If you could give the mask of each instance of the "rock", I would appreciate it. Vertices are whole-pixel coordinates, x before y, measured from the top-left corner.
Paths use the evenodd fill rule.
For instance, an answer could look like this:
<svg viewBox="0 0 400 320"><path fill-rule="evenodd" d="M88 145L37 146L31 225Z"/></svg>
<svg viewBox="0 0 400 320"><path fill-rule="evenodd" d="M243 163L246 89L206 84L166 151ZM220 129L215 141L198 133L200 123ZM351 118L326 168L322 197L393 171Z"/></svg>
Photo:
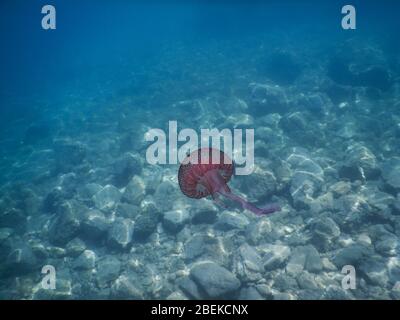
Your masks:
<svg viewBox="0 0 400 320"><path fill-rule="evenodd" d="M121 198L121 194L119 190L115 187L111 185L107 185L104 187L98 192L93 196L93 200L96 207L97 208L101 210L105 210L105 211L114 209L120 200Z"/></svg>
<svg viewBox="0 0 400 320"><path fill-rule="evenodd" d="M365 261L364 261L360 264L359 269L363 276L365 277L366 281L372 285L375 285L380 287L384 287L388 284L389 278L386 270L385 263L381 262L382 261L377 261L374 259L369 259Z"/></svg>
<svg viewBox="0 0 400 320"><path fill-rule="evenodd" d="M272 232L272 228L270 220L263 219L259 220L254 223L250 223L246 229L246 237L249 243L253 245L256 245L270 241L273 237L274 236L270 233Z"/></svg>
<svg viewBox="0 0 400 320"><path fill-rule="evenodd" d="M79 230L80 226L80 221L78 216L77 209L74 205L66 201L60 207L60 211L51 223L49 227L49 238L50 242L56 245L64 245L71 240L76 236Z"/></svg>
<svg viewBox="0 0 400 320"><path fill-rule="evenodd" d="M334 197L337 198L341 196L345 195L351 192L351 183L347 181L340 181L330 186L329 189L333 194Z"/></svg>
<svg viewBox="0 0 400 320"><path fill-rule="evenodd" d="M145 240L156 230L157 224L159 220L159 216L158 212L153 211L149 211L147 214L143 213L136 218L135 221L133 233L133 236L135 240L141 241Z"/></svg>
<svg viewBox="0 0 400 320"><path fill-rule="evenodd" d="M187 294L189 298L199 300L201 300L203 297L198 287L194 281L188 277L184 277L180 279L177 282L178 287L186 294Z"/></svg>
<svg viewBox="0 0 400 320"><path fill-rule="evenodd" d="M97 210L91 210L85 214L84 219L81 224L81 233L82 237L88 239L96 241L100 240L106 237L108 229L110 225L109 221L107 220L105 216L101 211Z"/></svg>
<svg viewBox="0 0 400 320"><path fill-rule="evenodd" d="M375 249L376 251L384 256L398 256L400 252L400 246L398 238L394 235L388 235L381 237L375 244Z"/></svg>
<svg viewBox="0 0 400 320"><path fill-rule="evenodd" d="M211 224L215 222L217 218L218 209L209 201L201 201L199 206L194 206L192 209L192 223L197 224L205 223L206 224Z"/></svg>
<svg viewBox="0 0 400 320"><path fill-rule="evenodd" d="M212 238L206 235L200 234L196 234L187 240L187 241L184 246L184 254L186 259L190 261L191 261L200 256L205 252L206 248L213 240Z"/></svg>
<svg viewBox="0 0 400 320"><path fill-rule="evenodd" d="M117 216L134 220L140 213L141 211L140 207L126 203L119 203L116 209L116 214Z"/></svg>
<svg viewBox="0 0 400 320"><path fill-rule="evenodd" d="M166 300L188 300L188 299L183 293L179 291L176 291L172 293L168 296L167 296Z"/></svg>
<svg viewBox="0 0 400 320"><path fill-rule="evenodd" d="M93 251L89 250L85 250L84 252L75 259L72 265L73 269L80 270L90 270L95 268L96 256L96 255Z"/></svg>
<svg viewBox="0 0 400 320"><path fill-rule="evenodd" d="M40 272L40 262L35 255L29 245L22 243L16 243L12 248L6 259L5 264L5 269L4 273L9 276L19 276L24 275L31 272Z"/></svg>
<svg viewBox="0 0 400 320"><path fill-rule="evenodd" d="M317 272L321 271L323 267L322 262L317 250L313 246L310 245L306 246L299 246L294 249L287 265L286 266L286 271L289 275L293 275L295 276L302 272L304 269L310 272Z"/></svg>
<svg viewBox="0 0 400 320"><path fill-rule="evenodd" d="M235 213L237 212L224 211L220 216L215 226L215 228L220 229L218 230L228 231L234 229L243 229L249 224L249 220L243 214Z"/></svg>
<svg viewBox="0 0 400 320"><path fill-rule="evenodd" d="M239 300L264 300L263 296L259 293L257 289L253 287L244 287L246 288L242 288L239 295Z"/></svg>
<svg viewBox="0 0 400 320"><path fill-rule="evenodd" d="M123 275L122 275L118 278L117 278L111 287L110 297L113 299L130 300L143 300L143 296L141 291L131 282L127 276Z"/></svg>
<svg viewBox="0 0 400 320"><path fill-rule="evenodd" d="M239 247L239 253L234 258L234 266L233 268L235 273L242 282L249 282L256 281L262 278L261 274L263 270L262 261L261 257L254 248L247 244L244 244Z"/></svg>
<svg viewBox="0 0 400 320"><path fill-rule="evenodd" d="M108 235L108 239L107 243L110 248L117 250L125 250L129 248L132 241L133 223L128 219L117 218L113 223L109 231Z"/></svg>
<svg viewBox="0 0 400 320"><path fill-rule="evenodd" d="M126 187L122 197L122 201L138 206L144 198L146 194L145 189L146 191L146 187L144 182L143 179L138 176L134 176L132 180L130 181Z"/></svg>
<svg viewBox="0 0 400 320"><path fill-rule="evenodd" d="M78 186L78 195L81 201L90 201L94 195L102 189L102 186L96 183L89 183L79 188Z"/></svg>
<svg viewBox="0 0 400 320"><path fill-rule="evenodd" d="M322 299L333 300L350 300L354 299L353 295L349 292L349 290L342 289L340 286L329 285L325 290Z"/></svg>
<svg viewBox="0 0 400 320"><path fill-rule="evenodd" d="M131 180L134 175L140 175L142 171L143 164L141 158L137 155L130 153L126 153L113 164L113 169L115 184L119 187L125 186Z"/></svg>
<svg viewBox="0 0 400 320"><path fill-rule="evenodd" d="M310 273L306 272L308 271L303 271L305 272L300 273L297 278L297 282L300 288L300 289L307 290L315 290L319 289L319 287L315 279L315 276Z"/></svg>
<svg viewBox="0 0 400 320"><path fill-rule="evenodd" d="M273 288L278 290L282 292L286 292L296 290L298 287L296 280L292 277L286 273L282 273L280 272L274 277L273 282L274 280Z"/></svg>
<svg viewBox="0 0 400 320"><path fill-rule="evenodd" d="M165 212L173 209L174 202L175 201L171 199L178 199L181 193L178 186L170 181L167 180L162 182L158 185L156 190L154 194L154 199L157 207L161 212Z"/></svg>
<svg viewBox="0 0 400 320"><path fill-rule="evenodd" d="M286 95L284 90L279 86L275 85L252 83L251 82L249 86L250 92L250 106L258 115L262 114L271 113L281 113L287 111L288 105L288 99Z"/></svg>
<svg viewBox="0 0 400 320"><path fill-rule="evenodd" d="M321 250L325 251L329 249L337 238L340 236L340 229L336 223L332 219L328 217L321 217L312 222L309 226L312 236L312 242L315 246Z"/></svg>
<svg viewBox="0 0 400 320"><path fill-rule="evenodd" d="M306 256L305 270L315 273L320 272L323 268L322 261L318 252L314 246L310 245L305 247L307 258Z"/></svg>
<svg viewBox="0 0 400 320"><path fill-rule="evenodd" d="M380 175L380 171L377 160L374 154L366 147L360 144L353 144L348 147L346 151L346 155L343 166L340 168L339 173L340 177L347 178L353 181L356 180L366 180L375 179Z"/></svg>
<svg viewBox="0 0 400 320"><path fill-rule="evenodd" d="M68 300L73 298L71 281L70 280L62 279L58 279L57 277L56 285L55 289L46 289L42 288L42 283L38 284L38 286L37 290L34 290L33 297L32 295L33 300Z"/></svg>
<svg viewBox="0 0 400 320"><path fill-rule="evenodd" d="M286 262L289 257L291 253L291 251L289 247L284 245L278 245L266 244L261 246L260 245L259 249L263 254L263 259L262 263L265 270L268 271L276 269L281 267Z"/></svg>
<svg viewBox="0 0 400 320"><path fill-rule="evenodd" d="M339 250L333 258L333 261L336 266L341 270L343 266L348 265L352 265L356 267L361 260L366 256L369 254L369 249L365 247L357 244L354 244Z"/></svg>
<svg viewBox="0 0 400 320"><path fill-rule="evenodd" d="M176 233L182 229L183 227L190 219L189 213L185 210L172 210L174 211L169 211L164 213L163 218L163 224L164 228L170 232L175 233Z"/></svg>
<svg viewBox="0 0 400 320"><path fill-rule="evenodd" d="M240 286L240 281L231 272L215 263L206 261L197 264L192 267L190 271L190 274L194 281L205 291L209 298L226 298L231 296L236 293Z"/></svg>
<svg viewBox="0 0 400 320"><path fill-rule="evenodd" d="M313 160L305 149L299 148L293 148L291 153L286 161L288 162L293 173L292 175L289 189L295 208L300 209L308 209L314 198L317 195L325 181L324 176L324 172L320 165Z"/></svg>
<svg viewBox="0 0 400 320"><path fill-rule="evenodd" d="M104 256L100 259L98 260L97 265L97 270L96 275L97 279L97 283L100 288L104 288L109 287L110 282L118 278L120 272L121 266L121 262L116 258L114 256L108 255L109 256Z"/></svg>
<svg viewBox="0 0 400 320"><path fill-rule="evenodd" d="M69 256L76 257L82 253L86 248L86 246L84 242L80 239L78 238L74 238L74 239L68 242L66 246L66 254Z"/></svg>
<svg viewBox="0 0 400 320"><path fill-rule="evenodd" d="M269 167L269 164L261 159L256 159L257 166L255 166L254 171L250 175L246 175L242 177L241 182L241 188L246 195L248 200L251 202L256 202L265 200L275 194L277 185L276 178L273 172Z"/></svg>
<svg viewBox="0 0 400 320"><path fill-rule="evenodd" d="M400 192L400 158L398 157L394 157L384 162L381 168L382 172L382 176L385 182L389 188L395 192Z"/></svg>

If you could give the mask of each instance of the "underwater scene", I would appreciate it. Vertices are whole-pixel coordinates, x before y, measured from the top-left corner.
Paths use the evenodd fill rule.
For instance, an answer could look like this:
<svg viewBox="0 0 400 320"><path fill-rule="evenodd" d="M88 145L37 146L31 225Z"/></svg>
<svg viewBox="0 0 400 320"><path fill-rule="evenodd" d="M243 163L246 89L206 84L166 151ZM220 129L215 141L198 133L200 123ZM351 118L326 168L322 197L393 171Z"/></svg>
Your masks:
<svg viewBox="0 0 400 320"><path fill-rule="evenodd" d="M250 300L317 300L400 299L400 3L396 1L291 1L143 1L5 0L0 6L0 300L86 299L175 300L231 299Z"/></svg>

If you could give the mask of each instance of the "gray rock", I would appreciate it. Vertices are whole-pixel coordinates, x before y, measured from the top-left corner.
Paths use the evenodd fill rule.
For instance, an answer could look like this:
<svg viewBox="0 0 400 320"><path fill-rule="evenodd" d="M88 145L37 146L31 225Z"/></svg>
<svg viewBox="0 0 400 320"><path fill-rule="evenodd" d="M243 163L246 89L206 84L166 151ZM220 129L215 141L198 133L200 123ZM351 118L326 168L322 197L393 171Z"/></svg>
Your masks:
<svg viewBox="0 0 400 320"><path fill-rule="evenodd" d="M234 258L234 269L235 273L242 282L249 282L256 281L262 278L261 274L263 270L262 261L261 257L254 248L249 245L245 243L239 247L239 252Z"/></svg>
<svg viewBox="0 0 400 320"><path fill-rule="evenodd" d="M281 267L286 262L289 257L291 253L291 251L289 247L284 245L273 245L268 244L260 246L260 249L264 254L262 263L265 270L268 271Z"/></svg>
<svg viewBox="0 0 400 320"><path fill-rule="evenodd" d="M113 165L114 180L117 186L120 187L124 186L131 180L133 176L141 174L143 165L141 158L137 155L130 153L125 153L122 157L115 161Z"/></svg>
<svg viewBox="0 0 400 320"><path fill-rule="evenodd" d="M117 218L113 223L109 231L108 235L108 239L107 243L110 248L118 250L124 250L128 249L132 241L133 223L128 219Z"/></svg>
<svg viewBox="0 0 400 320"><path fill-rule="evenodd" d="M135 286L136 285L132 283L127 276L123 275L122 275L118 278L117 278L111 287L110 298L114 299L135 300L143 300L143 295L140 289Z"/></svg>
<svg viewBox="0 0 400 320"><path fill-rule="evenodd" d="M329 285L325 290L324 295L323 293L322 299L333 300L350 300L354 299L353 295L349 291L342 288L338 285L337 286L333 285Z"/></svg>
<svg viewBox="0 0 400 320"><path fill-rule="evenodd" d="M192 223L197 224L203 223L210 224L214 223L216 221L217 217L218 210L215 206L215 205L208 201L201 201L200 205L192 208Z"/></svg>
<svg viewBox="0 0 400 320"><path fill-rule="evenodd" d="M244 287L246 288L242 288L239 295L239 300L264 300L264 297L260 294L256 288L252 287Z"/></svg>
<svg viewBox="0 0 400 320"><path fill-rule="evenodd" d="M302 246L296 247L293 251L288 263L286 267L286 270L289 275L297 275L303 271L304 269L310 272L320 272L323 268L322 261L317 250L311 245L306 246Z"/></svg>
<svg viewBox="0 0 400 320"><path fill-rule="evenodd" d="M61 206L59 212L52 222L49 227L49 238L50 242L56 245L64 245L71 240L76 236L79 230L80 226L80 221L79 216L76 211L78 210L69 202L64 202Z"/></svg>
<svg viewBox="0 0 400 320"><path fill-rule="evenodd" d="M273 278L274 283L273 288L278 290L282 292L295 291L298 287L298 285L295 278L292 277L286 273L279 273Z"/></svg>
<svg viewBox="0 0 400 320"><path fill-rule="evenodd" d="M398 256L400 252L400 248L399 239L394 235L388 235L380 238L375 244L375 249L376 251L384 256Z"/></svg>
<svg viewBox="0 0 400 320"><path fill-rule="evenodd" d="M254 83L249 84L250 94L250 106L254 109L261 113L286 112L288 105L288 99L286 95L284 90L280 87L276 85L262 84Z"/></svg>
<svg viewBox="0 0 400 320"><path fill-rule="evenodd" d="M94 195L102 189L102 186L96 183L89 183L79 188L78 186L78 195L80 199L84 201L88 201L91 200Z"/></svg>
<svg viewBox="0 0 400 320"><path fill-rule="evenodd" d="M134 176L132 180L130 181L126 187L122 197L122 201L138 206L144 198L146 194L146 188L145 183L142 178L138 176Z"/></svg>
<svg viewBox="0 0 400 320"><path fill-rule="evenodd" d="M57 278L56 284L56 288L54 289L46 289L42 288L42 284L40 282L38 290L34 290L33 299L34 300L68 300L73 298L72 288L70 280L63 279L59 279Z"/></svg>
<svg viewBox="0 0 400 320"><path fill-rule="evenodd" d="M141 210L139 206L132 205L127 203L119 203L116 209L116 213L118 217L121 217L131 219L133 220L140 214Z"/></svg>
<svg viewBox="0 0 400 320"><path fill-rule="evenodd" d="M11 275L15 276L22 275L32 272L40 272L40 262L37 258L29 245L22 243L17 243L11 250L6 259L5 264L5 268L4 273L9 276Z"/></svg>
<svg viewBox="0 0 400 320"><path fill-rule="evenodd" d="M378 177L380 173L377 160L374 154L366 147L358 143L349 146L346 151L346 155L343 166L340 168L339 173L340 176L352 180L361 180L374 179Z"/></svg>
<svg viewBox="0 0 400 320"><path fill-rule="evenodd" d="M93 251L89 250L86 250L74 260L72 265L73 269L80 270L90 270L95 268L96 259L96 255Z"/></svg>
<svg viewBox="0 0 400 320"><path fill-rule="evenodd" d="M104 210L106 211L114 209L120 200L122 196L119 190L115 187L111 185L107 185L104 187L98 192L93 196L93 201L97 209Z"/></svg>
<svg viewBox="0 0 400 320"><path fill-rule="evenodd" d="M297 282L300 288L300 289L307 290L317 290L319 287L315 279L315 276L310 273L307 272L307 271L303 271L305 272L300 273L297 278Z"/></svg>
<svg viewBox="0 0 400 320"><path fill-rule="evenodd" d="M150 211L146 213L144 212L135 219L133 234L134 239L140 241L146 240L156 229L158 221L159 221L159 213L155 211Z"/></svg>
<svg viewBox="0 0 400 320"><path fill-rule="evenodd" d="M392 189L398 192L400 192L400 158L398 157L394 157L383 164L381 168L382 172L382 176L386 184Z"/></svg>
<svg viewBox="0 0 400 320"><path fill-rule="evenodd" d="M311 223L309 227L311 231L312 237L312 242L315 246L321 250L325 251L329 249L337 238L339 237L341 232L339 227L331 218L327 217L318 218Z"/></svg>
<svg viewBox="0 0 400 320"><path fill-rule="evenodd" d="M384 262L378 261L374 259L367 259L369 260L363 261L360 265L359 270L363 275L368 283L381 287L383 287L387 286L389 279L387 271Z"/></svg>
<svg viewBox="0 0 400 320"><path fill-rule="evenodd" d="M162 222L165 229L170 232L175 233L176 233L181 230L186 223L190 220L190 216L188 212L185 210L175 210L171 211L168 211L164 213Z"/></svg>
<svg viewBox="0 0 400 320"><path fill-rule="evenodd" d="M322 261L318 252L314 246L310 245L309 245L304 248L306 251L306 257L305 270L315 273L320 272L323 268L323 266Z"/></svg>
<svg viewBox="0 0 400 320"><path fill-rule="evenodd" d="M110 225L109 221L101 211L97 210L91 210L84 215L84 219L81 223L81 234L82 238L89 239L97 241L102 239L106 237L108 229Z"/></svg>
<svg viewBox="0 0 400 320"><path fill-rule="evenodd" d="M97 265L97 270L96 275L97 279L97 283L100 288L105 288L109 286L110 282L118 278L118 277L120 273L121 266L121 262L116 257L109 255L105 256L98 260Z"/></svg>
<svg viewBox="0 0 400 320"><path fill-rule="evenodd" d="M336 266L341 270L343 266L348 265L352 265L356 267L361 260L370 253L368 249L362 245L354 244L339 250L333 258L333 261Z"/></svg>
<svg viewBox="0 0 400 320"><path fill-rule="evenodd" d="M252 202L255 202L264 200L275 194L277 186L277 182L274 173L270 167L270 164L263 159L258 159L257 157L256 161L257 165L254 170L250 175L243 176L241 180L241 188L246 195L248 200Z"/></svg>
<svg viewBox="0 0 400 320"><path fill-rule="evenodd" d="M189 298L199 300L203 299L203 296L200 291L198 287L194 281L188 277L182 277L184 278L180 278L177 282L178 287L186 294L187 294Z"/></svg>
<svg viewBox="0 0 400 320"><path fill-rule="evenodd" d="M313 160L307 151L301 148L293 148L291 154L288 156L287 161L290 165L291 169L293 173L290 184L290 192L295 208L300 209L308 209L313 200L317 195L325 181L324 172L320 165Z"/></svg>
<svg viewBox="0 0 400 320"><path fill-rule="evenodd" d="M274 234L272 228L272 226L270 220L262 219L255 222L256 223L251 223L247 226L246 231L246 237L249 243L253 245L257 245L262 243L269 242L273 239L274 239Z"/></svg>
<svg viewBox="0 0 400 320"><path fill-rule="evenodd" d="M209 298L219 298L223 297L226 298L231 296L236 293L240 286L240 281L231 272L215 263L211 262L202 262L197 264L191 268L190 274L193 279L207 294Z"/></svg>
<svg viewBox="0 0 400 320"><path fill-rule="evenodd" d="M243 229L249 224L249 220L242 214L241 214L234 212L224 211L220 216L215 226L215 228L220 229L218 230L228 231L234 229Z"/></svg>
<svg viewBox="0 0 400 320"><path fill-rule="evenodd" d="M86 246L84 242L80 239L78 238L74 238L74 239L68 242L66 246L66 254L69 256L76 257L82 253L86 248Z"/></svg>

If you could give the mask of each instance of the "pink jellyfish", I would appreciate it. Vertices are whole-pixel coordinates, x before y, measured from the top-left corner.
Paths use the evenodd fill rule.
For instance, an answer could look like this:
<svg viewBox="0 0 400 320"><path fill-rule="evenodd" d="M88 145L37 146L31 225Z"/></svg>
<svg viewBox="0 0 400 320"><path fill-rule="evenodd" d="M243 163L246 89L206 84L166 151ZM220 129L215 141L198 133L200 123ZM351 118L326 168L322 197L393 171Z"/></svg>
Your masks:
<svg viewBox="0 0 400 320"><path fill-rule="evenodd" d="M193 152L184 159L179 167L178 178L181 191L188 197L199 199L211 195L216 202L219 203L218 195L222 195L232 200L240 203L244 209L247 209L258 215L268 214L281 210L280 206L276 204L271 204L263 208L259 208L248 202L244 199L232 193L227 184L233 173L234 165L231 159L223 152L219 150L211 148L202 148ZM213 160L213 153L215 158Z"/></svg>

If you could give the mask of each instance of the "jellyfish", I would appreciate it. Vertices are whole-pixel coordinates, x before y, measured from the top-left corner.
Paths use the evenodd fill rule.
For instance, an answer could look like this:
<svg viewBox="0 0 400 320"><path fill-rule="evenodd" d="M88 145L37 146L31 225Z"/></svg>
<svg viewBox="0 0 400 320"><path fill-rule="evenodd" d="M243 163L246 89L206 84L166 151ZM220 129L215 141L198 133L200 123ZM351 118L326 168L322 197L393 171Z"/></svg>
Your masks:
<svg viewBox="0 0 400 320"><path fill-rule="evenodd" d="M178 176L179 185L182 193L191 198L199 199L211 195L214 200L217 204L223 204L218 197L221 195L233 201L240 203L243 209L246 209L258 215L263 215L282 210L278 204L270 204L260 209L237 195L233 194L227 184L232 176L234 169L234 165L231 159L222 151L212 148L203 148L192 152L182 162L179 169Z"/></svg>

